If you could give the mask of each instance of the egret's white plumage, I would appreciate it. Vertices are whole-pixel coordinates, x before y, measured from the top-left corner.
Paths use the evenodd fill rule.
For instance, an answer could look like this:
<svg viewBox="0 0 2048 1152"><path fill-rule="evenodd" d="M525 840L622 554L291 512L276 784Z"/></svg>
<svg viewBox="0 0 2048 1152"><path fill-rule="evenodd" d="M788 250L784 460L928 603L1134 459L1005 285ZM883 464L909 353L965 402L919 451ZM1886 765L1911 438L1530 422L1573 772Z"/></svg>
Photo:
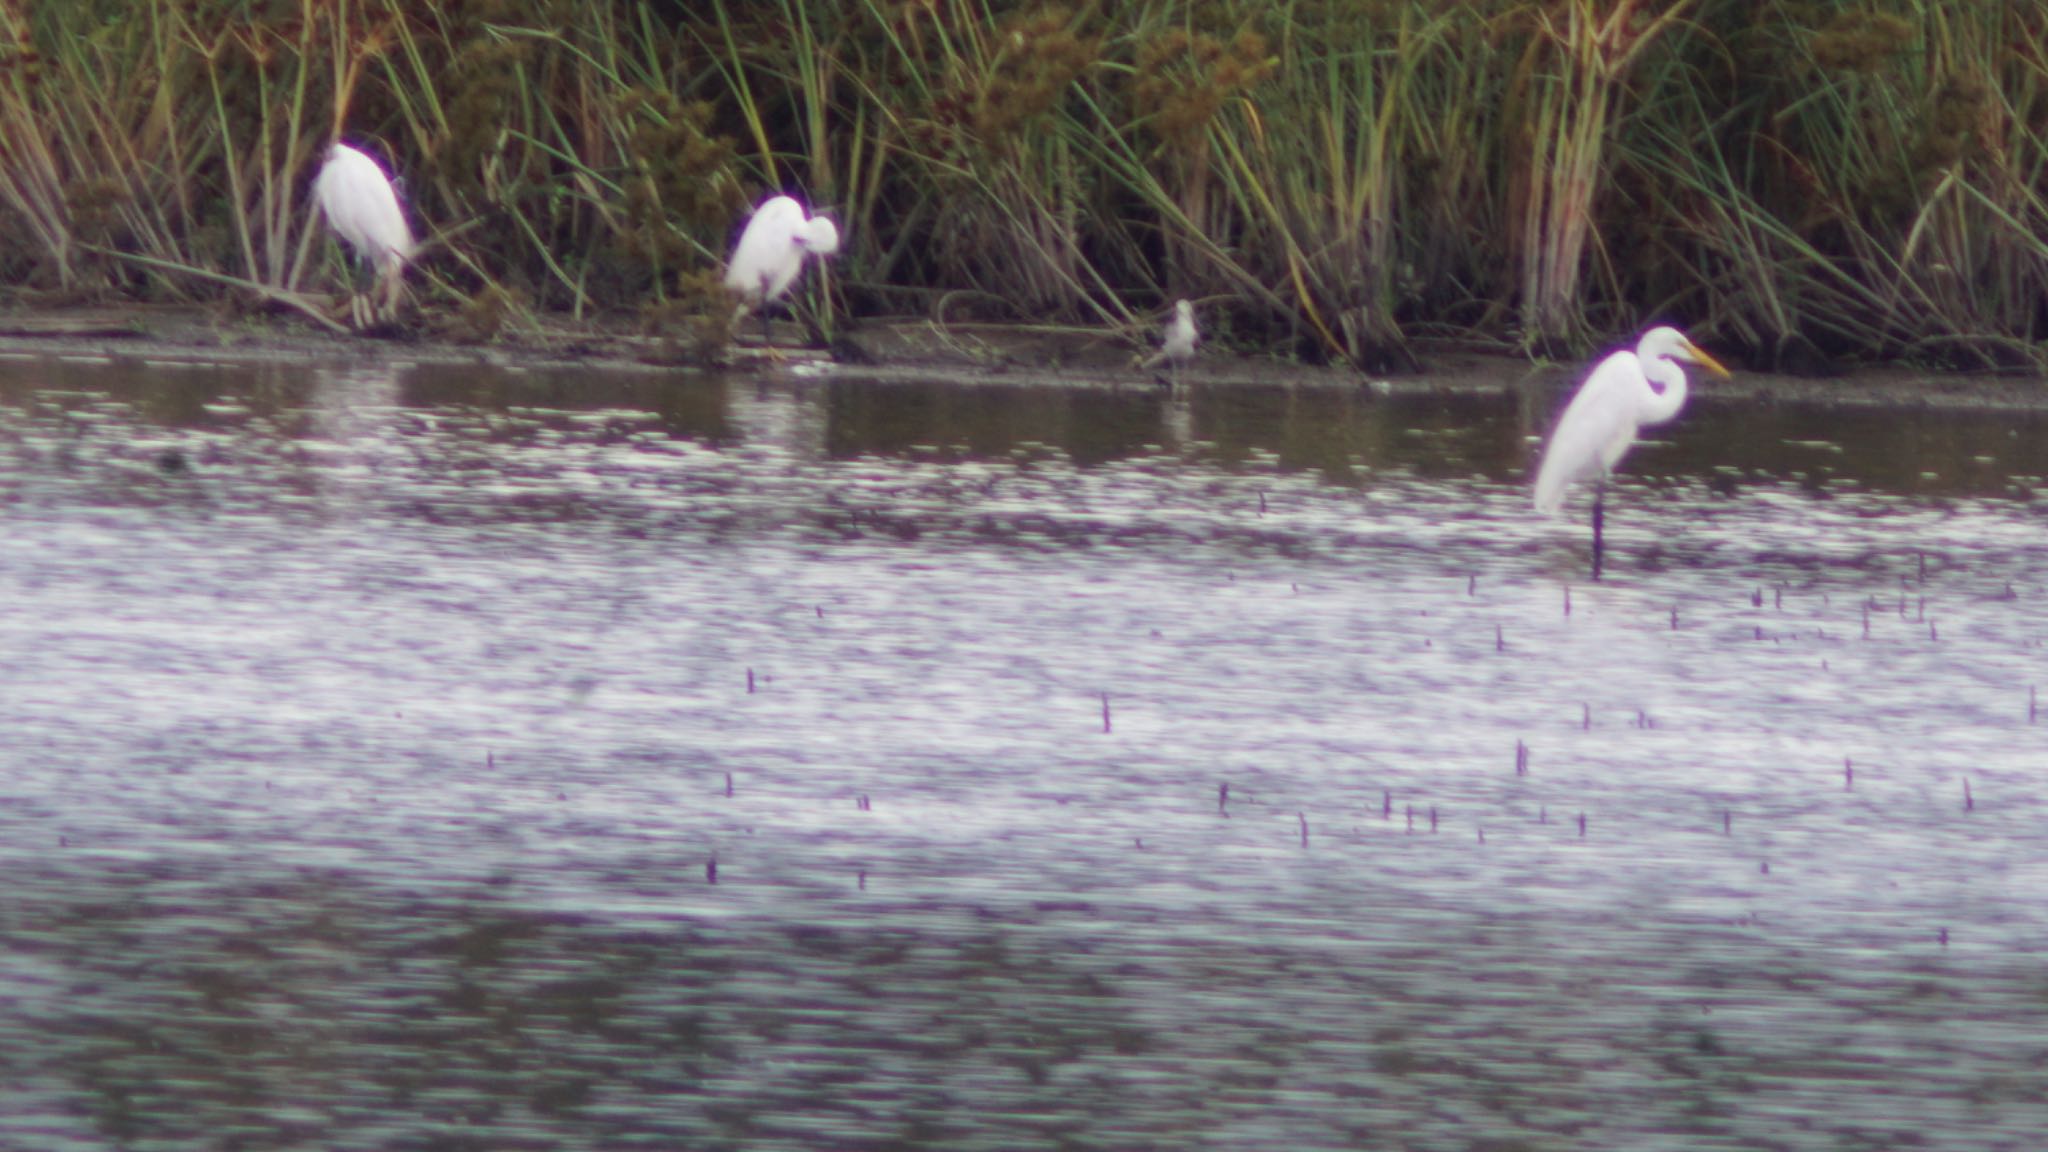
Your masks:
<svg viewBox="0 0 2048 1152"><path fill-rule="evenodd" d="M776 196L762 203L753 214L733 252L725 278L726 286L741 297L742 308L759 308L787 292L798 275L807 256L825 257L835 254L841 242L837 228L828 217L809 215L801 203L788 196Z"/></svg>
<svg viewBox="0 0 2048 1152"><path fill-rule="evenodd" d="M1174 318L1164 329L1162 353L1168 362L1178 366L1192 360L1200 336L1195 322L1193 304L1185 299L1180 299L1175 306Z"/></svg>
<svg viewBox="0 0 2048 1152"><path fill-rule="evenodd" d="M314 184L315 199L332 230L375 270L384 291L383 311L387 315L395 313L402 286L402 271L417 247L390 178L371 156L344 143L334 143Z"/></svg>
<svg viewBox="0 0 2048 1152"><path fill-rule="evenodd" d="M1165 363L1173 374L1177 386L1179 369L1194 358L1200 334L1195 321L1193 304L1185 298L1176 302L1173 316L1162 329L1162 346L1160 351L1144 361L1143 368L1151 369Z"/></svg>
<svg viewBox="0 0 2048 1152"><path fill-rule="evenodd" d="M1686 400L1688 388L1683 363L1694 363L1719 376L1729 376L1727 369L1691 343L1683 333L1672 327L1657 327L1644 334L1634 351L1622 350L1609 355L1593 371L1566 408L1550 438L1538 474L1534 492L1535 508L1546 515L1557 511L1570 484L1586 480L1603 481L1634 442L1641 427L1661 423L1675 417Z"/></svg>

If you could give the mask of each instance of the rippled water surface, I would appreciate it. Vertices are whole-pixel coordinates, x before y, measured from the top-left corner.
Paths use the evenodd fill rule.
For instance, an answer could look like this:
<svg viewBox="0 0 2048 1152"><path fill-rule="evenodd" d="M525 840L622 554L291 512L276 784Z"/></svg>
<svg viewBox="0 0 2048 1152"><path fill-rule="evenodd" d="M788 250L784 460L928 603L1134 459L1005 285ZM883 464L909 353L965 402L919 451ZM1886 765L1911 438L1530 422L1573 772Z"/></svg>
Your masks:
<svg viewBox="0 0 2048 1152"><path fill-rule="evenodd" d="M1631 458L1609 501L1610 578L1588 584L1583 497L1555 522L1530 516L1524 478L1552 396L1195 388L1189 394L843 379L792 366L766 378L449 368L228 367L0 361L0 853L0 1148L797 1148L2035 1149L2048 1128L2048 743L2032 695L2048 674L2048 421L2038 415L1736 406L1705 398Z"/></svg>

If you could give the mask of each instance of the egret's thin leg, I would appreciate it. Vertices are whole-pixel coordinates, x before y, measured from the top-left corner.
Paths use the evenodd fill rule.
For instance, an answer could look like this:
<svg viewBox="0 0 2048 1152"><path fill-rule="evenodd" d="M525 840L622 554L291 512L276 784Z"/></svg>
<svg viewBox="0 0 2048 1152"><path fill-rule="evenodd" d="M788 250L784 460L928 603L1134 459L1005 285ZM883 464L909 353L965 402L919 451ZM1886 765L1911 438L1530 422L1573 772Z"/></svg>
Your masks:
<svg viewBox="0 0 2048 1152"><path fill-rule="evenodd" d="M396 323L403 292L403 264L395 260L385 266L378 275L376 285L379 295L378 302L372 310L372 317L383 323Z"/></svg>
<svg viewBox="0 0 2048 1152"><path fill-rule="evenodd" d="M1604 495L1604 481L1596 483L1592 517L1593 538L1592 549L1592 577L1596 582L1601 578L1603 553Z"/></svg>
<svg viewBox="0 0 2048 1152"><path fill-rule="evenodd" d="M375 270L368 262L358 260L351 262L349 282L349 303L352 326L359 332L367 330L374 324L374 315L369 295L375 285Z"/></svg>
<svg viewBox="0 0 2048 1152"><path fill-rule="evenodd" d="M763 350L772 348L772 339L770 309L773 298L771 292L772 281L769 275L764 274L759 277L758 300L757 306L760 313L763 331Z"/></svg>

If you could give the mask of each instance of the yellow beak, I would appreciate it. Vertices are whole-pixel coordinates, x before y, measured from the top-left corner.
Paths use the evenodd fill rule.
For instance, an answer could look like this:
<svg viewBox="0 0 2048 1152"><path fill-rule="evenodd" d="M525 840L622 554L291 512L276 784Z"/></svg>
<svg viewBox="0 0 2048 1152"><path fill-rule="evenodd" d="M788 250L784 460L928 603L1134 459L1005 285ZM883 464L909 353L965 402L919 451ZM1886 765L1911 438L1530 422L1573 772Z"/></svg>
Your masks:
<svg viewBox="0 0 2048 1152"><path fill-rule="evenodd" d="M1723 378L1728 378L1732 375L1729 370L1709 355L1688 341L1686 347L1689 354L1694 362L1716 375Z"/></svg>

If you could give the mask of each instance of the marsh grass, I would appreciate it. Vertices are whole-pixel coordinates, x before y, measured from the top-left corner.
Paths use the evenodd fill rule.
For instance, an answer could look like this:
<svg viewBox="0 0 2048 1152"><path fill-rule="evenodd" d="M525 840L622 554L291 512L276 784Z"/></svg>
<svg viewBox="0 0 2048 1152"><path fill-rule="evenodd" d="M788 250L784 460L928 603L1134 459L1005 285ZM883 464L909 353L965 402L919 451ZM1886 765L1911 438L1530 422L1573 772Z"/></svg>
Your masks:
<svg viewBox="0 0 2048 1152"><path fill-rule="evenodd" d="M554 314L665 331L680 349L716 349L725 332L714 276L746 208L774 191L794 192L837 218L847 243L840 258L806 280L798 310L829 334L834 317L913 314L1121 328L1135 340L1174 297L1198 298L1218 340L1389 369L1410 365L1417 336L1474 336L1574 356L1654 319L1674 320L1759 362L1800 368L1858 356L1905 357L1976 369L2042 365L2048 265L2048 0L1477 0L1148 0L1115 6L1095 0L726 0L584 4L555 0L149 0L40 4L0 0L0 275L31 299L276 300L310 309L347 271L306 201L312 169L338 134L389 159L430 252L414 279L427 322L483 339Z"/></svg>
<svg viewBox="0 0 2048 1152"><path fill-rule="evenodd" d="M2043 6L1909 3L1883 10L1847 5L1770 6L1754 26L1714 43L1714 50L1665 58L1656 103L1631 120L1622 135L1623 167L1640 173L1659 200L1631 205L1638 219L1654 221L1661 250L1688 255L1689 285L1665 276L1642 277L1642 287L1683 300L1765 362L1799 363L1809 352L1906 357L1971 368L2041 365L2041 304L2048 274L2042 175L2048 167Z"/></svg>
<svg viewBox="0 0 2048 1152"><path fill-rule="evenodd" d="M1433 13L1426 5L1400 4L1371 17L1369 9L1332 5L1313 11L1295 7L1281 33L1281 54L1256 108L1241 102L1227 122L1232 196L1263 248L1285 254L1287 281L1296 287L1303 316L1333 352L1374 371L1413 366L1396 315L1407 238L1401 233L1412 188L1404 177L1419 128L1415 118L1417 73L1439 62L1446 27L1457 17Z"/></svg>
<svg viewBox="0 0 2048 1152"><path fill-rule="evenodd" d="M192 127L203 109L167 100L167 76L185 71L186 57L175 20L159 5L140 4L130 17L95 29L104 13L92 5L27 5L10 0L0 4L0 202L8 235L0 259L10 278L65 298L143 289L136 272L92 252L91 246L119 247L177 264L192 256L187 241L195 216L191 173L212 163L214 151L194 148Z"/></svg>

